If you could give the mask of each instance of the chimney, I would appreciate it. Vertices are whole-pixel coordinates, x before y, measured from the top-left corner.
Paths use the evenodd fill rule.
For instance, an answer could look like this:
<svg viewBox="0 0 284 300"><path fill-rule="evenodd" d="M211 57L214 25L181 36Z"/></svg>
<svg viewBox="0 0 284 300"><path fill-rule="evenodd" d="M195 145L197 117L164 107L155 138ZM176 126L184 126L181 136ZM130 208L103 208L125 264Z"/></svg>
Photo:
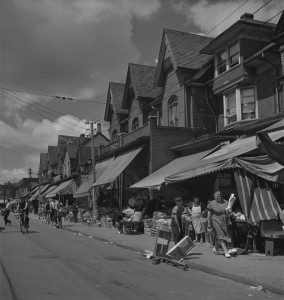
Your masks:
<svg viewBox="0 0 284 300"><path fill-rule="evenodd" d="M249 19L252 20L254 19L254 15L249 13L243 13L245 14L241 15L240 20L244 20L242 21L247 20Z"/></svg>
<svg viewBox="0 0 284 300"><path fill-rule="evenodd" d="M97 123L97 128L96 132L99 133L97 132L101 132L101 123Z"/></svg>

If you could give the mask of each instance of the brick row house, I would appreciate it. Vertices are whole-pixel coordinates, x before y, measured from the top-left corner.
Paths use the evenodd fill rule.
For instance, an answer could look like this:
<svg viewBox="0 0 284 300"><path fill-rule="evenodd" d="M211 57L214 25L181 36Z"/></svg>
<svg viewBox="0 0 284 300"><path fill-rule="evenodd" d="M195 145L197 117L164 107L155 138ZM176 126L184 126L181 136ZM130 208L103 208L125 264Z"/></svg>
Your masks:
<svg viewBox="0 0 284 300"><path fill-rule="evenodd" d="M165 178L170 175L181 170L187 165L193 164L203 156L219 151L240 138L255 137L256 132L265 128L284 118L283 101L283 67L284 63L283 44L283 14L277 24L254 20L253 15L246 13L235 23L215 38L210 38L194 34L165 29L163 32L157 66L149 66L129 64L125 83L110 83L109 86L104 120L110 123L110 144L101 147L96 160L100 162L112 158L112 162L96 181L95 187L105 193L105 197L110 197L113 204L121 207L125 205L132 194L137 192L156 193L155 187L168 198L182 191L192 197L192 192L198 192L193 184L189 189L188 182L175 183L169 179L166 186L155 181L158 176ZM227 174L207 177L205 182L199 182L199 193L207 185L216 183L216 176L223 182L227 181ZM259 151L253 147L250 155L259 155ZM280 132L274 139L282 139L284 135ZM208 197L210 192L204 193L203 197ZM232 191L229 186L227 192Z"/></svg>

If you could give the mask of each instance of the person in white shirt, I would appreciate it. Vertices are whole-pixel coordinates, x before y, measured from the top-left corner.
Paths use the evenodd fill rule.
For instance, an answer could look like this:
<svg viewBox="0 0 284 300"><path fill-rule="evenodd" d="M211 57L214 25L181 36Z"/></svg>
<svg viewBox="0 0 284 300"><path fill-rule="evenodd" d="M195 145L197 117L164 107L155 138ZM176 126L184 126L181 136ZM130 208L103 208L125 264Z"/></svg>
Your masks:
<svg viewBox="0 0 284 300"><path fill-rule="evenodd" d="M4 214L4 218L5 226L7 226L7 224L11 225L11 222L8 218L9 215L11 210L11 199L8 199L8 204L7 202Z"/></svg>

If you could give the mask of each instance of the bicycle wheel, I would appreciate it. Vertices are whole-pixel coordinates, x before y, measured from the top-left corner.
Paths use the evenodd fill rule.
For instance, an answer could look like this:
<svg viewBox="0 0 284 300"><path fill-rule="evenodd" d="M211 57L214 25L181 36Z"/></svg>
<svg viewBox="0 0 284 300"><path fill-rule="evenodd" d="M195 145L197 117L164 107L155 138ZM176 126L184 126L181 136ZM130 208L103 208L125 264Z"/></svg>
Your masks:
<svg viewBox="0 0 284 300"><path fill-rule="evenodd" d="M25 222L24 217L21 217L20 222L20 228L22 233L25 234L23 233L28 233L28 228L26 224L26 220Z"/></svg>
<svg viewBox="0 0 284 300"><path fill-rule="evenodd" d="M24 232L24 226L23 221L21 216L20 219L20 229L23 234Z"/></svg>
<svg viewBox="0 0 284 300"><path fill-rule="evenodd" d="M58 219L58 227L62 229L62 216L59 216Z"/></svg>

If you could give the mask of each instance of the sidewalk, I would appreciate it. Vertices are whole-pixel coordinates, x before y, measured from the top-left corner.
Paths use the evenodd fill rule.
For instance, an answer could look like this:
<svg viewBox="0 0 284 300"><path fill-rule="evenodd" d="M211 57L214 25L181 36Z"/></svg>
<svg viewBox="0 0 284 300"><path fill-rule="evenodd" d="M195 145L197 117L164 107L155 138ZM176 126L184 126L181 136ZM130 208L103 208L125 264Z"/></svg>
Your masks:
<svg viewBox="0 0 284 300"><path fill-rule="evenodd" d="M206 243L202 244L198 243L190 254L190 258L183 261L188 264L190 268L230 279L254 287L262 286L264 290L284 295L284 254L271 257L263 254L251 253L247 255L239 255L228 259L221 255L216 255L212 253L212 246ZM103 227L87 226L81 223L76 223L65 221L63 224L63 229L68 230L74 233L79 233L92 238L134 251L144 253L146 249L154 252L156 238L145 234L135 235L130 235L118 234L116 229L112 229ZM45 223L43 219L39 220L38 215L30 214L30 219L36 221Z"/></svg>

